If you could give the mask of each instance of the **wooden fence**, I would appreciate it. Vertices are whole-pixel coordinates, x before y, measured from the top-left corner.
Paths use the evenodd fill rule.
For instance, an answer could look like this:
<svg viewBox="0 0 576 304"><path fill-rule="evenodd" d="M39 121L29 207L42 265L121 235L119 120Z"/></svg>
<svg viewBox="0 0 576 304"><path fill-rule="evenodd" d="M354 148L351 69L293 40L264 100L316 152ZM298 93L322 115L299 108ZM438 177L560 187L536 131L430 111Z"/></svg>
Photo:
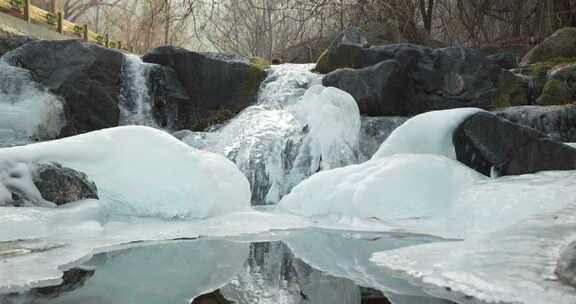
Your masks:
<svg viewBox="0 0 576 304"><path fill-rule="evenodd" d="M129 52L133 52L133 48L125 45L120 41L109 39L108 35L103 35L90 31L88 25L78 25L63 18L62 13L53 13L34 6L30 4L30 0L0 0L0 11L5 12L25 20L29 23L35 22L50 26L56 31L63 35L68 35L89 42L95 43L104 47L124 50Z"/></svg>

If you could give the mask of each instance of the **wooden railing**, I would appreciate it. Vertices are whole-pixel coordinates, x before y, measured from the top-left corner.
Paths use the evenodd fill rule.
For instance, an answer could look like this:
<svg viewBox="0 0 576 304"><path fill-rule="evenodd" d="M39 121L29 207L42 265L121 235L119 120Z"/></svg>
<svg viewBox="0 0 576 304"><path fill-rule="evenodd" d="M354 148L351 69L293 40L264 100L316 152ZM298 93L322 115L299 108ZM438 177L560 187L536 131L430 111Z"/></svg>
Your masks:
<svg viewBox="0 0 576 304"><path fill-rule="evenodd" d="M63 35L68 35L89 42L95 43L104 47L124 50L133 53L133 48L128 46L117 40L113 40L109 39L108 35L103 35L90 31L88 25L78 25L63 18L62 13L55 13L44 10L30 4L30 0L0 0L0 11L5 12L25 20L29 23L41 23L48 26Z"/></svg>

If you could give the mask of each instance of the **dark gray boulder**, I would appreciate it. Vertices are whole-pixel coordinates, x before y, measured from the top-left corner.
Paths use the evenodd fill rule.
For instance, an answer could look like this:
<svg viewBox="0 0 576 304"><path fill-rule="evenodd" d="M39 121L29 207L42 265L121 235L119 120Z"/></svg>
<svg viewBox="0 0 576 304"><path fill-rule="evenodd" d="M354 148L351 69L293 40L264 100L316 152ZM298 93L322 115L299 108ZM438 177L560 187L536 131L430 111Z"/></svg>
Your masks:
<svg viewBox="0 0 576 304"><path fill-rule="evenodd" d="M518 124L526 126L537 130L558 141L567 142L576 142L576 107L572 106L528 106L510 107L494 112L498 116Z"/></svg>
<svg viewBox="0 0 576 304"><path fill-rule="evenodd" d="M369 46L368 41L360 29L353 27L349 27L339 34L325 51L319 57L314 71L324 74L331 72L338 68L343 68L347 67L352 68L358 68L359 64L358 63L362 54L363 49Z"/></svg>
<svg viewBox="0 0 576 304"><path fill-rule="evenodd" d="M555 271L556 275L561 282L576 288L576 242L573 242L563 249L560 254Z"/></svg>
<svg viewBox="0 0 576 304"><path fill-rule="evenodd" d="M467 107L491 108L498 103L503 81L503 69L485 57L479 54L477 50L460 47L452 47L436 49L406 44L391 45L363 48L356 46L359 55L353 58L354 62L350 68L361 69L392 59L400 64L397 72L387 74L402 78L403 86L391 86L386 90L380 93L381 98L376 104L388 104L387 96L406 96L400 105L395 105L396 112L381 112L379 106L362 107L373 109L377 111L361 111L362 114L373 116L389 115L402 116L409 116L433 110ZM355 83L336 83L333 75L324 80L324 85L333 85L350 93L357 98L362 96L358 92L366 91L365 87L367 82L358 82L359 87L355 87ZM379 91L383 85L381 81L396 82L385 78L383 73L378 80L374 80L370 83L370 92ZM336 67L340 68L348 62ZM366 69L361 71L366 75Z"/></svg>
<svg viewBox="0 0 576 304"><path fill-rule="evenodd" d="M341 89L351 94L358 104L361 113L366 113L383 116L406 112L405 108L405 101L413 98L414 91L413 82L409 80L400 63L395 60L388 60L369 67L357 70L347 69L339 69L328 74L323 79L323 85Z"/></svg>
<svg viewBox="0 0 576 304"><path fill-rule="evenodd" d="M186 119L185 117L179 117L178 107L186 107L185 103L190 102L190 98L186 90L179 81L175 70L166 66L158 65L154 65L148 76L148 84L149 94L152 98L153 110L154 117L160 126L171 130L177 130L178 126L182 124L179 120Z"/></svg>
<svg viewBox="0 0 576 304"><path fill-rule="evenodd" d="M71 202L87 199L98 199L97 188L95 184L83 173L72 169L64 167L57 163L43 163L36 166L36 173L33 179L35 185L44 199L58 205L62 205Z"/></svg>
<svg viewBox="0 0 576 304"><path fill-rule="evenodd" d="M486 57L494 63L505 69L513 69L517 67L517 61L514 55L510 53L499 53L491 55L490 55Z"/></svg>
<svg viewBox="0 0 576 304"><path fill-rule="evenodd" d="M0 57L9 52L23 45L33 41L36 41L37 39L33 37L27 36L13 35L7 34L9 35L0 35Z"/></svg>
<svg viewBox="0 0 576 304"><path fill-rule="evenodd" d="M553 140L537 130L517 124L487 112L479 112L468 117L453 133L453 141L455 148L457 160L483 174L490 176L494 172L499 175L518 175L547 170L576 170L576 149Z"/></svg>
<svg viewBox="0 0 576 304"><path fill-rule="evenodd" d="M155 49L142 57L145 62L159 64L171 68L175 71L179 81L185 89L190 99L188 102L182 102L177 104L176 114L178 123L173 129L183 129L202 130L211 125L231 118L237 113L255 101L259 86L266 76L269 63L263 59L216 53L201 53L189 51L181 48L167 46Z"/></svg>
<svg viewBox="0 0 576 304"><path fill-rule="evenodd" d="M53 93L62 97L64 101L64 109L67 121L66 126L62 129L61 136L69 136L118 125L119 117L118 99L121 83L121 73L124 62L124 56L121 52L76 40L68 40L56 41L41 40L28 43L10 53L7 59L12 63L30 70L35 80L50 89Z"/></svg>

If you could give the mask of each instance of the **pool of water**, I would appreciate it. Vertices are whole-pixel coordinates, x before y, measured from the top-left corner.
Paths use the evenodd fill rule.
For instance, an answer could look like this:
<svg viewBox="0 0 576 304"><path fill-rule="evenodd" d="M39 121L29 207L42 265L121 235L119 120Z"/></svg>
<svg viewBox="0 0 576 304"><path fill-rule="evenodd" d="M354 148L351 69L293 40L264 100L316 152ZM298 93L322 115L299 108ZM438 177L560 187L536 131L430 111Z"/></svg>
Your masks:
<svg viewBox="0 0 576 304"><path fill-rule="evenodd" d="M316 229L302 229L228 238L206 238L184 239L156 242L136 242L108 248L63 267L64 275L60 284L33 289L23 292L0 295L0 304L31 303L200 303L204 304L235 303L391 303L395 304L438 303L454 303L447 300L435 298L426 291L388 273L370 262L369 258L376 252L437 241L451 241L426 235L403 233L374 233L350 232Z"/></svg>

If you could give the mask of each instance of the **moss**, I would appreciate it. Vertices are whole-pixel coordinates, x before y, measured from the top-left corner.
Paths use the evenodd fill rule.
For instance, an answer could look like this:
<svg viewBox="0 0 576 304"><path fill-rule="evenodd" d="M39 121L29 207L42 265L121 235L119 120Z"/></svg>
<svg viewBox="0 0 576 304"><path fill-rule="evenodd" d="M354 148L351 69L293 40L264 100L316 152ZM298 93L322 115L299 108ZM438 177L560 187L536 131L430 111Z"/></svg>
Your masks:
<svg viewBox="0 0 576 304"><path fill-rule="evenodd" d="M325 74L333 70L335 68L331 66L329 57L330 55L328 50L325 50L320 56L317 61L316 64L315 69L314 67L313 72L318 73Z"/></svg>
<svg viewBox="0 0 576 304"><path fill-rule="evenodd" d="M200 121L192 128L192 131L203 131L207 129L208 127L222 123L233 118L237 113L225 108L221 108L223 109L218 110L214 115L210 117Z"/></svg>
<svg viewBox="0 0 576 304"><path fill-rule="evenodd" d="M576 58L572 58L556 57L548 60L536 63L518 68L514 70L514 71L523 75L529 76L533 78L534 86L534 95L539 96L544 88L546 84L548 76L548 72L555 67L569 64L576 63Z"/></svg>
<svg viewBox="0 0 576 304"><path fill-rule="evenodd" d="M503 108L513 106L525 105L529 104L529 89L526 83L521 77L512 75L512 76L504 81L501 86L499 96L497 102L496 100L495 108Z"/></svg>
<svg viewBox="0 0 576 304"><path fill-rule="evenodd" d="M538 99L538 103L544 105L558 105L565 104L570 102L572 98L571 94L565 83L559 80L553 79L546 83L541 95Z"/></svg>

